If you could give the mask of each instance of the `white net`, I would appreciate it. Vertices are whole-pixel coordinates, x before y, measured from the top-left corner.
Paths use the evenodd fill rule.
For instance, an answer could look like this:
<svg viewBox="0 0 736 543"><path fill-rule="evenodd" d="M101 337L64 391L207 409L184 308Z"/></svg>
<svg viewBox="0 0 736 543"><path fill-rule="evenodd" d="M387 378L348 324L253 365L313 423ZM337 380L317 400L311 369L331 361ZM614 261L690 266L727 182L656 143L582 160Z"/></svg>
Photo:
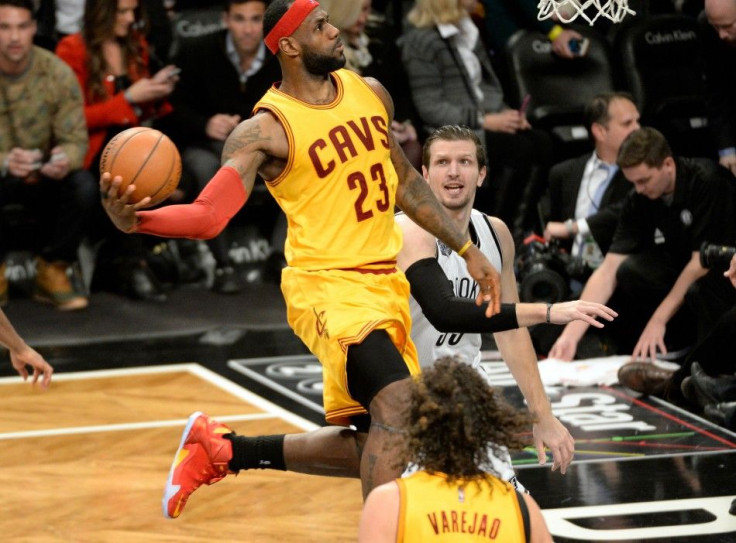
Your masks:
<svg viewBox="0 0 736 543"><path fill-rule="evenodd" d="M538 7L539 11L538 19L543 20L551 18L563 23L568 23L580 17L592 25L600 17L605 17L615 23L620 23L627 14L635 15L634 11L629 8L627 0L539 0Z"/></svg>

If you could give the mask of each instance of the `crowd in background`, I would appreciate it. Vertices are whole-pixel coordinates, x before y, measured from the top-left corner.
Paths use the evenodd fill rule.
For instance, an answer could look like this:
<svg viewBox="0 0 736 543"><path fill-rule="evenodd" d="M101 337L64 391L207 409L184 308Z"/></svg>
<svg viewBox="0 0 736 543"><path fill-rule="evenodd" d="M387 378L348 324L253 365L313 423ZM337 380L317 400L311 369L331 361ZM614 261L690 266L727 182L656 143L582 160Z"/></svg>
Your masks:
<svg viewBox="0 0 736 543"><path fill-rule="evenodd" d="M550 128L536 125L536 117L516 94L506 48L519 30L537 31L558 63L576 63L587 53L579 48L589 28L536 19L538 0L322 0L333 24L340 29L349 69L380 80L395 100L394 136L416 168L422 168L421 143L433 129L446 124L467 125L486 143L490 172L475 201L479 210L501 218L510 227L520 260L528 256L530 234L540 235L538 245L581 260L587 273L565 279L565 297L590 295L589 276L610 286L611 305L624 315L636 313L640 319L619 318L627 327L617 335L580 342L583 334L566 329L558 339L541 326L534 335L537 352L567 358L589 354L637 353L645 357L664 351L685 353L719 327L734 298L719 270L702 267L684 284L682 277L693 252L675 257L657 247L656 258L645 264L628 257L624 267L607 263L621 255L643 252L632 226L622 235L619 218L642 212L630 198L633 180L624 177L618 159L622 142L643 126L657 127L672 144L659 162L644 162L658 172L672 172L678 186L695 185L689 193L640 194L669 211L683 197L694 210L714 202L723 208L720 234L706 242L736 245L732 190L736 168L736 106L730 68L736 63L736 3L731 0L630 0L637 22L669 15L691 19L698 29L692 45L702 57L706 132L685 130L675 139L650 111L652 105L637 102L618 64L613 87L595 97L582 114L590 143L585 153L564 146ZM0 243L0 258L19 248L37 254L34 296L63 310L82 310L96 291L110 291L146 302L166 302L170 267L176 268L178 281L198 282L222 295L240 292L245 277L232 257L233 227L205 244L122 234L113 227L99 206L97 183L101 150L120 130L147 125L165 132L180 148L184 168L179 190L165 203L192 201L217 170L225 139L267 89L281 78L279 64L263 44L262 25L265 0L198 1L194 0L34 0L35 23L0 20L0 159L0 240L6 241L34 215L41 233L20 237L22 247ZM255 198L242 215L269 231L269 263L282 267L283 217L270 200ZM601 18L591 30L610 43L623 27ZM82 246L91 250L92 272L80 280L78 254ZM0 306L9 301L5 262L0 264ZM687 227L712 218L680 214L678 220ZM53 90L28 101L29 90L43 83ZM613 287L647 284L632 294ZM653 279L652 265L671 274ZM0 7L25 5L23 1L0 1ZM644 392L664 394L663 390L640 384ZM655 326L665 312L666 331ZM638 143L646 152L653 143ZM668 397L685 405L687 398Z"/></svg>

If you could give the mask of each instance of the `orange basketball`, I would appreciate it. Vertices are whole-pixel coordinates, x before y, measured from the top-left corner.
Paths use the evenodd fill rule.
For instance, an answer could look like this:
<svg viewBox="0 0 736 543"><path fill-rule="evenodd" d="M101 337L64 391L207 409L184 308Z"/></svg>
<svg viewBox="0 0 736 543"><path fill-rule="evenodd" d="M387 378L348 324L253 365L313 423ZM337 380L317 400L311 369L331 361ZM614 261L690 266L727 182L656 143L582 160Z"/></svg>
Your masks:
<svg viewBox="0 0 736 543"><path fill-rule="evenodd" d="M103 151L100 163L100 173L108 172L114 177L119 175L122 179L120 194L131 184L135 184L135 190L131 196L130 201L135 204L147 196L152 198L149 207L164 201L177 188L181 175L181 160L178 150L172 141L160 131L145 127L134 127L121 132L111 139Z"/></svg>

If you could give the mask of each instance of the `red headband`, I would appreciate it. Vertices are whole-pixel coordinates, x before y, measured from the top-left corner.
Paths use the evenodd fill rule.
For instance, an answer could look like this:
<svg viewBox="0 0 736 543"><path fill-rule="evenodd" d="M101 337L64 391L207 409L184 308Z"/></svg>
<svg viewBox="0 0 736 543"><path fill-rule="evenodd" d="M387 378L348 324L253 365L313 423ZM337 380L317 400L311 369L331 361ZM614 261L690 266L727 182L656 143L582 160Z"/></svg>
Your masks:
<svg viewBox="0 0 736 543"><path fill-rule="evenodd" d="M264 39L265 44L272 53L276 54L278 50L278 43L281 38L291 36L312 10L320 5L316 0L296 0L294 2Z"/></svg>

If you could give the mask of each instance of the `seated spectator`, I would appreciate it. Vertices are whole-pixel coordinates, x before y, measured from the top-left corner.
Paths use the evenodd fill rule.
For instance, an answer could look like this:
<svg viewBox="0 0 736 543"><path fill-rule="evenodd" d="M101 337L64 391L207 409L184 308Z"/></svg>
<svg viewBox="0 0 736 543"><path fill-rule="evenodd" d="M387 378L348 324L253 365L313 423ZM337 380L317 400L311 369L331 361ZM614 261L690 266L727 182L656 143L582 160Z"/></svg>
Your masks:
<svg viewBox="0 0 736 543"><path fill-rule="evenodd" d="M476 4L476 0L458 0L452 9L447 9L448 2L440 0L417 0L407 19L415 28L408 29L400 41L403 62L408 76L412 97L424 127L428 131L446 124L459 124L474 129L486 146L490 163L495 165L489 185L478 192L477 204L479 209L504 221L518 242L537 210L529 195L536 194L546 179L551 160L552 140L544 131L532 128L523 113L505 104L501 83L494 72L487 54L479 38L479 32L469 14Z"/></svg>
<svg viewBox="0 0 736 543"><path fill-rule="evenodd" d="M720 244L729 243L736 239L736 215L733 180L725 169L709 159L675 157L663 135L653 128L641 128L629 134L622 144L616 162L634 189L625 198L611 246L602 263L593 273L583 289L580 299L606 304L616 290L618 302L610 304L621 316L611 328L624 321L628 329L618 332L619 353L632 352L633 358L653 359L668 352L664 334L669 331L668 341L677 340L680 348L694 344L696 325L715 320L736 301L735 291L724 286L722 280L703 266L700 260L700 246L704 241ZM549 352L550 357L568 360L574 359L578 343L589 326L583 321L568 324ZM693 302L697 298L709 300L707 304L699 304L697 319L684 306L687 293ZM627 342L638 337L630 352Z"/></svg>
<svg viewBox="0 0 736 543"><path fill-rule="evenodd" d="M415 126L416 112L406 92L407 79L400 63L394 62L399 53L395 42L396 38L386 25L373 24L370 35L367 30L367 24L371 15L372 0L349 2L338 0L323 0L320 4L330 15L330 22L340 30L345 49L346 68L354 71L365 77L373 77L379 80L387 89L394 99L394 120L392 124L393 135L414 167L420 171L422 162L422 146Z"/></svg>
<svg viewBox="0 0 736 543"><path fill-rule="evenodd" d="M544 230L544 240L565 240L563 247L571 251L571 255L581 257L592 270L599 265L610 244L617 224L619 207L610 205L621 201L632 187L616 164L616 160L621 144L627 135L638 128L640 115L630 95L619 91L596 96L587 107L586 112L594 145L594 152L567 160L552 167L550 171L548 187L549 203L548 221Z"/></svg>
<svg viewBox="0 0 736 543"><path fill-rule="evenodd" d="M50 303L62 310L78 310L88 306L87 296L75 290L68 276L69 266L77 260L77 252L84 235L89 217L96 204L98 193L94 177L81 167L88 143L80 88L69 67L48 51L33 45L36 24L31 0L0 0L0 110L4 112L0 117L0 204L21 203L39 222L41 248L37 258L34 299ZM7 242L11 237L6 231L0 234L0 306L8 300L8 283L5 278Z"/></svg>
<svg viewBox="0 0 736 543"><path fill-rule="evenodd" d="M85 101L85 113L90 145L84 160L84 166L94 172L98 172L101 152L108 141L122 130L148 122L159 116L170 112L171 107L165 99L172 92L178 76L172 74L173 66L166 66L153 76L149 76L149 58L147 42L133 24L141 18L137 0L119 0L112 2L101 0L87 0L85 6L83 32L64 37L57 45L57 54L73 69L82 88ZM93 287L115 291L135 299L163 302L167 296L146 263L143 236L125 236L112 226L99 205L93 232L102 241L97 258Z"/></svg>
<svg viewBox="0 0 736 543"><path fill-rule="evenodd" d="M639 127L640 114L628 93L612 92L596 95L586 108L590 134L594 144L593 152L563 161L551 167L543 213L548 221L544 227L544 239L550 244L550 251L563 251L575 258L575 273L561 279L567 280L567 289L560 292L568 292L571 299L577 298L589 274L600 265L611 243L618 221L618 215L623 200L632 187L616 164L616 160L621 143L626 136ZM538 352L547 353L561 332L558 327L541 324L530 329ZM607 347L599 345L603 335L590 343L594 352Z"/></svg>
<svg viewBox="0 0 736 543"><path fill-rule="evenodd" d="M706 102L708 113L708 124L714 136L718 150L720 164L727 168L736 176L736 100L736 81L731 75L732 69L736 64L736 3L732 0L705 0L704 13L700 18L706 93Z"/></svg>
<svg viewBox="0 0 736 543"><path fill-rule="evenodd" d="M225 26L223 30L183 41L174 61L181 70L180 79L170 99L175 110L157 125L175 140L182 150L182 159L185 170L191 177L191 185L188 196L191 201L197 196L218 170L225 140L240 121L249 117L254 105L273 83L281 79L281 70L278 62L263 44L263 16L266 6L266 0L228 0L224 6L223 18ZM236 293L242 289L228 253L227 231L206 242L215 260L215 276L212 289L220 293Z"/></svg>
<svg viewBox="0 0 736 543"><path fill-rule="evenodd" d="M548 542L552 540L538 505L529 494L519 492L487 470L490 453L497 452L501 446L518 449L524 446L518 437L529 425L529 416L513 409L468 365L450 357L439 360L410 383L410 397L404 413L402 456L397 462L417 464L418 471L375 488L366 499L360 523L358 541L362 543L386 543L409 540L415 541L484 540ZM495 520L487 523L481 520L491 510ZM459 534L466 520L474 530ZM445 515L464 522L443 523ZM490 536L491 529L497 532Z"/></svg>

